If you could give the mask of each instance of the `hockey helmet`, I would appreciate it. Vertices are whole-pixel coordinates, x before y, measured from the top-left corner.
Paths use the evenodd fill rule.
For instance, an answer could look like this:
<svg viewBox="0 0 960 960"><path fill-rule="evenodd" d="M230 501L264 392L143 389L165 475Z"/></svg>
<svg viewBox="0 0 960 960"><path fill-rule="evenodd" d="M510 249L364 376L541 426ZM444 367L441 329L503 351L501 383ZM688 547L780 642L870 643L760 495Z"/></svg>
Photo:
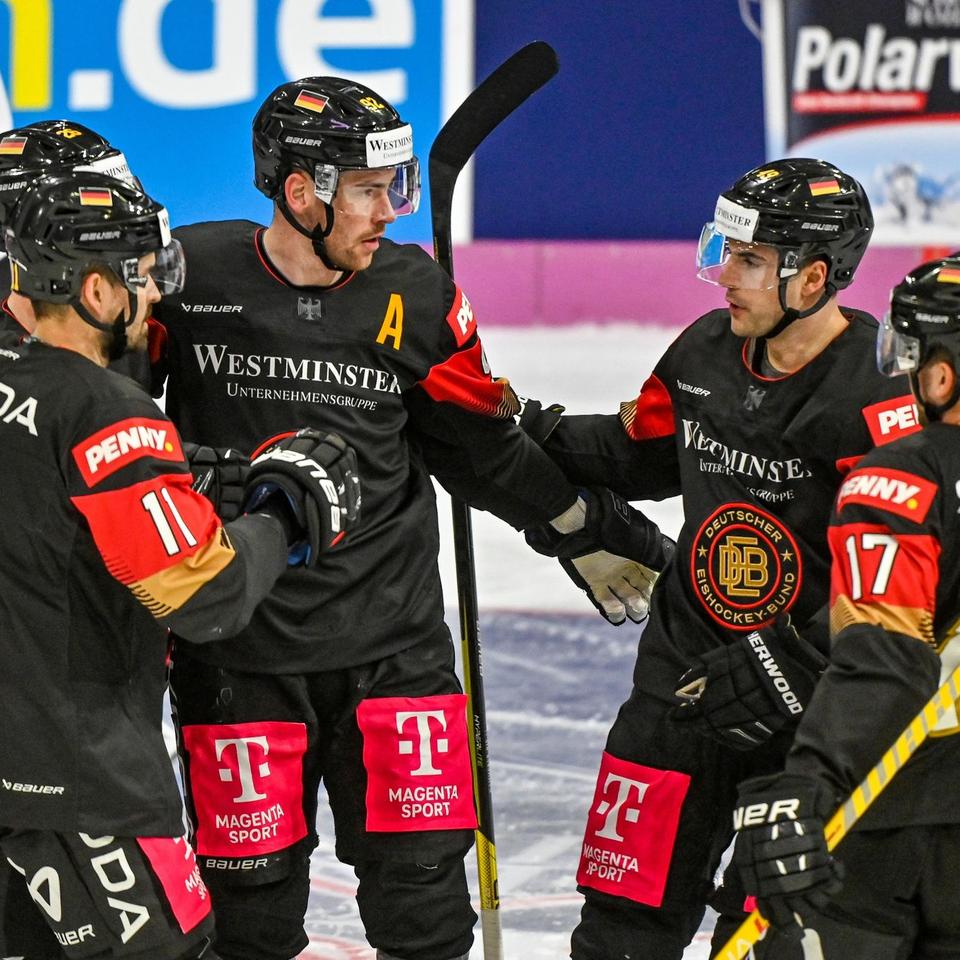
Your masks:
<svg viewBox="0 0 960 960"><path fill-rule="evenodd" d="M66 120L46 120L0 133L0 225L6 223L17 200L26 188L40 176L58 175L73 170L102 173L138 187L140 182L133 176L123 153L98 134L83 125Z"/></svg>
<svg viewBox="0 0 960 960"><path fill-rule="evenodd" d="M413 213L418 209L420 194L419 162L413 153L412 127L402 120L396 110L369 88L346 79L333 77L310 77L281 84L264 101L253 122L253 145L256 187L268 198L282 203L284 181L291 171L299 168L313 177L317 197L330 206L337 191L341 171L391 168L396 172L388 193L396 216Z"/></svg>
<svg viewBox="0 0 960 960"><path fill-rule="evenodd" d="M147 286L148 278L139 275L139 259L154 252L157 260L149 273L162 294L181 291L186 271L181 244L170 236L168 213L164 207L136 187L102 173L74 171L63 176L44 178L25 191L5 229L5 240L11 263L11 289L39 301L77 304L83 279L90 267L103 264L111 269L132 295Z"/></svg>
<svg viewBox="0 0 960 960"><path fill-rule="evenodd" d="M916 373L935 351L943 351L950 358L955 371L960 372L960 252L945 258L926 262L912 271L892 290L890 307L881 324L877 342L877 364L880 372L888 376Z"/></svg>
<svg viewBox="0 0 960 960"><path fill-rule="evenodd" d="M759 273L754 288L770 288L784 284L807 263L819 259L827 263L826 292L832 295L850 284L864 253L873 230L874 222L868 198L859 182L826 161L806 158L788 158L767 163L747 173L718 197L713 221L703 226L698 253L698 277L717 284L721 271L729 256L729 240L772 246L780 253L775 276L761 280Z"/></svg>

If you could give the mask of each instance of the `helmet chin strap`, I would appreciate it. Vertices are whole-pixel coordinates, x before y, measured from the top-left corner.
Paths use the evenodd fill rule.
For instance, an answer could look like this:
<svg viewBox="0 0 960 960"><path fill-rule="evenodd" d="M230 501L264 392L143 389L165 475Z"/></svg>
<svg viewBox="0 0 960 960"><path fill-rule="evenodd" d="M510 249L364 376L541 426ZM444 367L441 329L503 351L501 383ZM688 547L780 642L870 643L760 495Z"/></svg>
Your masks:
<svg viewBox="0 0 960 960"><path fill-rule="evenodd" d="M333 229L334 221L334 210L332 205L323 201L326 214L327 225L323 228L319 223L310 231L300 223L289 209L285 197L281 194L276 201L281 213L287 221L297 232L311 240L314 253L329 270L346 272L348 269L332 260L325 247L325 241Z"/></svg>
<svg viewBox="0 0 960 960"><path fill-rule="evenodd" d="M96 320L83 303L78 295L70 304L87 324L109 335L107 354L108 361L113 362L119 359L128 349L126 330L133 322L136 316L137 308L137 297L129 288L125 288L128 296L129 312L129 319L125 321L122 308L112 322L106 323Z"/></svg>
<svg viewBox="0 0 960 960"><path fill-rule="evenodd" d="M786 306L786 289L789 278L781 280L778 289L778 297L780 305L784 312L779 322L765 335L763 339L770 340L776 337L789 327L796 320L812 315L821 309L835 293L830 285L825 286L823 293L813 306L803 311L799 311L795 308Z"/></svg>

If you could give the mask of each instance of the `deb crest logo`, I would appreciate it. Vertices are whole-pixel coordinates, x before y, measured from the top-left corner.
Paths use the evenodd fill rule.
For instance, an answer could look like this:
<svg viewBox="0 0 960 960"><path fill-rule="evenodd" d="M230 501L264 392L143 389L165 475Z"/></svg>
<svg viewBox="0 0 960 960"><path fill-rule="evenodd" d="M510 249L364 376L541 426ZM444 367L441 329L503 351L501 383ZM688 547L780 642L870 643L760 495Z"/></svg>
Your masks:
<svg viewBox="0 0 960 960"><path fill-rule="evenodd" d="M366 85L395 106L414 129L414 149L423 160L446 112L472 85L467 75L472 63L472 30L450 30L450 17L462 18L471 4L447 0L87 0L0 0L0 129L46 118L69 118L90 126L123 150L146 189L171 209L175 224L204 219L269 216L270 208L253 187L249 126L260 103L279 83L309 75L344 75ZM429 239L429 209L394 223L389 233L397 239Z"/></svg>

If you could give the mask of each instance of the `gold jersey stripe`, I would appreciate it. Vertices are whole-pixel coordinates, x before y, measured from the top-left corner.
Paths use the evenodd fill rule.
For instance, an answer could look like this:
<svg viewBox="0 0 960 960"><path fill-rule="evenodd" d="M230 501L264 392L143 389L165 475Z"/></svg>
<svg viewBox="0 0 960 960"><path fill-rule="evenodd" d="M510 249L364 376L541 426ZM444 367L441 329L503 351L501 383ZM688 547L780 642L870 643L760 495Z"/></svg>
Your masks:
<svg viewBox="0 0 960 960"><path fill-rule="evenodd" d="M845 594L839 594L831 605L830 618L831 633L835 636L843 629L858 624L869 624L879 626L886 630L915 637L934 647L933 619L928 609L893 605L873 602L869 604L858 603Z"/></svg>
<svg viewBox="0 0 960 960"><path fill-rule="evenodd" d="M234 559L235 551L223 528L219 526L213 537L198 550L177 564L166 568L151 576L128 585L140 601L156 616L168 615L184 606L199 589L214 578Z"/></svg>

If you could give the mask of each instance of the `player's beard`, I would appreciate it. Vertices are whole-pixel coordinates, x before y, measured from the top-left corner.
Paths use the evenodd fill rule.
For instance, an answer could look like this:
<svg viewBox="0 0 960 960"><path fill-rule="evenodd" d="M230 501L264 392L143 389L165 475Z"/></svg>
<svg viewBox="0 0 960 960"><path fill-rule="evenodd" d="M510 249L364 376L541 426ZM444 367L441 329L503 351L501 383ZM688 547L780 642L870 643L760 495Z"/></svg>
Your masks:
<svg viewBox="0 0 960 960"><path fill-rule="evenodd" d="M127 351L126 327L122 310L106 331L102 332L103 342L103 349L109 364L117 360Z"/></svg>

